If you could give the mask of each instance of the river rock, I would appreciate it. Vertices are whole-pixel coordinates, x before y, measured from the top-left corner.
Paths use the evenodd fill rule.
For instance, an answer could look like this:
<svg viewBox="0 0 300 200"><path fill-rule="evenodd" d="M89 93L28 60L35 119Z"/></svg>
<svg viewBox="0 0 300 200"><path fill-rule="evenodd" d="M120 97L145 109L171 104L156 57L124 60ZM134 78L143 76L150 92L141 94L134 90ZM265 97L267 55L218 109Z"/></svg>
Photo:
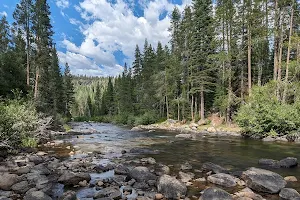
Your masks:
<svg viewBox="0 0 300 200"><path fill-rule="evenodd" d="M297 199L299 198L300 200L300 195L295 189L289 188L284 188L280 191L279 195L282 200L292 200Z"/></svg>
<svg viewBox="0 0 300 200"><path fill-rule="evenodd" d="M65 185L76 185L80 182L86 180L88 183L91 179L91 176L87 173L75 173L67 171L65 172L59 177L58 182L63 183Z"/></svg>
<svg viewBox="0 0 300 200"><path fill-rule="evenodd" d="M276 139L271 136L268 136L264 138L263 137L262 141L267 142L274 142Z"/></svg>
<svg viewBox="0 0 300 200"><path fill-rule="evenodd" d="M135 154L156 154L159 152L154 150L153 150L149 148L145 148L135 147L131 149L130 152L130 153Z"/></svg>
<svg viewBox="0 0 300 200"><path fill-rule="evenodd" d="M64 193L63 194L59 199L60 200L77 200L76 192L74 191L69 191L71 190L68 191Z"/></svg>
<svg viewBox="0 0 300 200"><path fill-rule="evenodd" d="M114 170L115 174L120 175L128 175L129 173L129 169L125 166L120 164L116 166Z"/></svg>
<svg viewBox="0 0 300 200"><path fill-rule="evenodd" d="M235 199L244 199L259 200L266 200L260 195L255 193L249 188L245 188L240 191L235 193L234 195Z"/></svg>
<svg viewBox="0 0 300 200"><path fill-rule="evenodd" d="M246 186L258 192L263 192L272 194L279 193L280 190L285 187L286 183L287 184L283 177L278 174L271 171L252 167L248 170L242 173L242 179L246 182Z"/></svg>
<svg viewBox="0 0 300 200"><path fill-rule="evenodd" d="M263 159L259 159L258 163L261 165L262 165L274 168L279 168L280 166L278 161L277 160L269 159L261 158Z"/></svg>
<svg viewBox="0 0 300 200"><path fill-rule="evenodd" d="M190 163L186 162L185 163L181 165L181 170L191 170L192 169L192 165Z"/></svg>
<svg viewBox="0 0 300 200"><path fill-rule="evenodd" d="M37 165L38 164L43 163L43 158L39 156L36 155L32 155L28 157L29 161L32 162Z"/></svg>
<svg viewBox="0 0 300 200"><path fill-rule="evenodd" d="M164 175L160 177L158 183L158 192L162 193L165 197L171 199L175 199L182 196L183 195L185 195L187 191L187 187L182 183L174 177L172 177L168 175Z"/></svg>
<svg viewBox="0 0 300 200"><path fill-rule="evenodd" d="M194 136L191 134L178 134L174 137L179 138L192 139Z"/></svg>
<svg viewBox="0 0 300 200"><path fill-rule="evenodd" d="M219 188L215 187L210 187L212 188L208 188L204 190L202 195L201 196L199 200L233 200L232 196L230 194L223 190Z"/></svg>
<svg viewBox="0 0 300 200"><path fill-rule="evenodd" d="M30 189L29 185L27 181L22 181L20 182L15 184L10 188L15 192L21 194L27 193L26 192Z"/></svg>
<svg viewBox="0 0 300 200"><path fill-rule="evenodd" d="M150 157L146 158L142 158L141 161L143 163L150 164L151 165L156 164L156 160L154 158Z"/></svg>
<svg viewBox="0 0 300 200"><path fill-rule="evenodd" d="M196 175L190 172L187 173L183 172L180 171L179 174L179 176L182 182L186 183L192 180L195 176Z"/></svg>
<svg viewBox="0 0 300 200"><path fill-rule="evenodd" d="M48 196L48 195L41 191L28 191L25 196L23 200L52 200L52 198Z"/></svg>
<svg viewBox="0 0 300 200"><path fill-rule="evenodd" d="M232 175L222 173L218 173L218 174L211 175L207 177L207 180L212 183L226 187L232 187L236 186L236 184L235 177L231 176Z"/></svg>
<svg viewBox="0 0 300 200"><path fill-rule="evenodd" d="M170 168L168 166L161 164L160 163L155 171L156 174L160 176L165 174L169 174L170 172Z"/></svg>
<svg viewBox="0 0 300 200"><path fill-rule="evenodd" d="M94 199L102 198L113 199L121 199L122 194L118 187L107 187L109 188L105 188L98 192L94 195Z"/></svg>
<svg viewBox="0 0 300 200"><path fill-rule="evenodd" d="M14 173L18 175L26 174L30 172L31 168L30 166L22 166L24 167L20 167L16 168Z"/></svg>
<svg viewBox="0 0 300 200"><path fill-rule="evenodd" d="M297 182L298 181L296 177L294 176L286 176L288 177L284 177L284 180L288 182Z"/></svg>
<svg viewBox="0 0 300 200"><path fill-rule="evenodd" d="M207 162L202 165L202 170L207 172L211 171L216 174L219 173L228 173L228 170L216 164L209 162Z"/></svg>
<svg viewBox="0 0 300 200"><path fill-rule="evenodd" d="M149 171L149 169L147 167L139 166L134 168L130 171L130 177L138 181L139 182L146 182L150 180L155 180L157 179L155 175Z"/></svg>
<svg viewBox="0 0 300 200"><path fill-rule="evenodd" d="M5 190L10 190L12 185L13 185L18 182L18 176L14 174L4 173L0 173L0 189Z"/></svg>
<svg viewBox="0 0 300 200"><path fill-rule="evenodd" d="M287 158L280 160L279 163L280 167L285 168L290 168L294 167L298 165L297 158L291 157L287 157Z"/></svg>

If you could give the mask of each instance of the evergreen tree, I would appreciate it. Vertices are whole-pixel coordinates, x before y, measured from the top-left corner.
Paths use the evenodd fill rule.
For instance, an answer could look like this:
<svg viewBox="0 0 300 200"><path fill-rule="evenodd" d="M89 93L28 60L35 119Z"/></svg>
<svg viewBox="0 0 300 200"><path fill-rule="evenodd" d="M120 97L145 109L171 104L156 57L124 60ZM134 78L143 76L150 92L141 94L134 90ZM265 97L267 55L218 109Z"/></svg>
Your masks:
<svg viewBox="0 0 300 200"><path fill-rule="evenodd" d="M72 77L68 63L65 64L64 75L64 104L65 102L64 113L68 116L70 116L70 113L72 105L74 102L74 90L72 81Z"/></svg>

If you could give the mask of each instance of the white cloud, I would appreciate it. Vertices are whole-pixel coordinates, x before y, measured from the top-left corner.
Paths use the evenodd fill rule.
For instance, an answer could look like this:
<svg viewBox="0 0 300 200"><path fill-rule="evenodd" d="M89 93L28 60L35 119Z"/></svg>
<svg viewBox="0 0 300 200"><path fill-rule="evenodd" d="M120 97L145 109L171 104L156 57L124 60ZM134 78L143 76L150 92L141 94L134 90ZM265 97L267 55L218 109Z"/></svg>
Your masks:
<svg viewBox="0 0 300 200"><path fill-rule="evenodd" d="M68 8L70 4L68 0L56 0L56 4L59 8L63 9Z"/></svg>
<svg viewBox="0 0 300 200"><path fill-rule="evenodd" d="M116 64L115 56L112 54L116 51L121 51L127 58L124 60L132 62L136 43L142 48L146 37L149 43L156 47L158 40L164 44L168 43L170 34L168 30L170 24L170 20L169 16L175 6L167 0L156 0L152 1L146 0L139 0L139 4L144 10L144 16L138 17L133 14L132 7L133 0L126 3L122 0L117 0L114 4L106 0L84 0L78 4L74 6L75 10L79 12L84 22L71 18L69 23L79 26L84 38L83 42L78 46L66 39L62 43L67 50L66 54L60 53L66 60L74 58L74 54L80 56L84 56L81 60L89 60L90 63L86 62L85 65L78 61L74 62L76 70L71 73L84 73L84 69L87 69L89 64L100 66L104 66L103 68L88 70L89 75L92 71L96 75L103 74L114 75L122 71L122 67ZM184 7L192 1L190 0L183 0L183 4L177 7L183 12ZM166 11L168 15L163 19L159 21L159 16ZM127 63L130 65L133 63ZM98 70L97 72L93 70Z"/></svg>
<svg viewBox="0 0 300 200"><path fill-rule="evenodd" d="M4 12L0 12L0 16L3 16L7 17L7 12L3 11Z"/></svg>

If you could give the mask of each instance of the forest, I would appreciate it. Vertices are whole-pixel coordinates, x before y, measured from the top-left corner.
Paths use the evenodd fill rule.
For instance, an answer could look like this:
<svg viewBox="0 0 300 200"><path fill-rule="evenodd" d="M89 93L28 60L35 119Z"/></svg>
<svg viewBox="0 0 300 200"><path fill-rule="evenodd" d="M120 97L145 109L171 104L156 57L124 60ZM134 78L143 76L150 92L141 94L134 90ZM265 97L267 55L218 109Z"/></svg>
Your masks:
<svg viewBox="0 0 300 200"><path fill-rule="evenodd" d="M113 121L124 124L148 124L167 119L175 119L183 122L190 121L202 124L209 123L205 118L212 113L217 113L224 118L226 124L237 123L247 135L255 137L263 137L267 135L274 135L297 134L300 123L299 97L300 59L300 2L293 0L247 0L243 1L217 0L214 5L212 0L194 0L191 5L186 7L182 13L176 6L171 14L170 43L164 46L160 43L150 45L146 39L143 47L135 46L134 61L130 67L125 63L123 73L117 77L111 77L107 79L100 78L77 77L75 103L72 112L81 119L90 118L100 121ZM82 84L92 82L88 85Z"/></svg>
<svg viewBox="0 0 300 200"><path fill-rule="evenodd" d="M5 16L0 19L0 113L0 147L14 147L22 144L25 146L35 146L37 142L35 137L41 134L36 131L48 116L52 116L53 120L59 120L70 117L70 109L74 98L72 78L67 62L63 70L59 65L59 61L55 44L52 37L54 33L50 20L50 8L46 0L22 0L17 5L13 15L14 20L13 24L9 24Z"/></svg>

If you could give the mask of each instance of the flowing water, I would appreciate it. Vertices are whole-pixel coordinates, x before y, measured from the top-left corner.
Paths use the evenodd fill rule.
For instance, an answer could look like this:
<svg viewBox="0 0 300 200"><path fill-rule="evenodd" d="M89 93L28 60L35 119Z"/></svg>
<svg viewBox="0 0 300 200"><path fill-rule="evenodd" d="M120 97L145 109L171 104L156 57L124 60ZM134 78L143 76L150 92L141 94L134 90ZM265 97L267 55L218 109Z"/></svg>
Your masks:
<svg viewBox="0 0 300 200"><path fill-rule="evenodd" d="M174 175L179 171L181 165L188 161L193 167L193 172L197 175L197 169L201 169L203 162L212 162L222 166L233 171L241 171L251 167L258 167L258 160L261 158L267 158L279 160L288 157L295 157L299 159L300 148L300 144L284 143L266 143L261 141L255 140L237 138L219 137L198 137L194 140L190 140L175 138L176 133L173 132L161 131L150 132L146 131L132 131L127 127L122 127L110 124L96 123L77 123L73 125L75 129L86 130L93 130L94 133L90 135L74 136L70 136L62 138L65 143L69 143L80 148L82 152L87 152L100 151L104 153L104 156L107 160L122 156L121 151L125 150L127 151L134 147L147 147L160 153L152 154L137 155L137 157L145 157L150 156L156 159L157 163L161 163L170 166L171 170ZM270 169L278 173L283 176L288 176L292 175L300 179L300 167L289 169ZM300 186L298 182L288 185L300 191ZM86 154L82 153L74 156L83 156ZM127 159L132 159L132 157L127 157Z"/></svg>

